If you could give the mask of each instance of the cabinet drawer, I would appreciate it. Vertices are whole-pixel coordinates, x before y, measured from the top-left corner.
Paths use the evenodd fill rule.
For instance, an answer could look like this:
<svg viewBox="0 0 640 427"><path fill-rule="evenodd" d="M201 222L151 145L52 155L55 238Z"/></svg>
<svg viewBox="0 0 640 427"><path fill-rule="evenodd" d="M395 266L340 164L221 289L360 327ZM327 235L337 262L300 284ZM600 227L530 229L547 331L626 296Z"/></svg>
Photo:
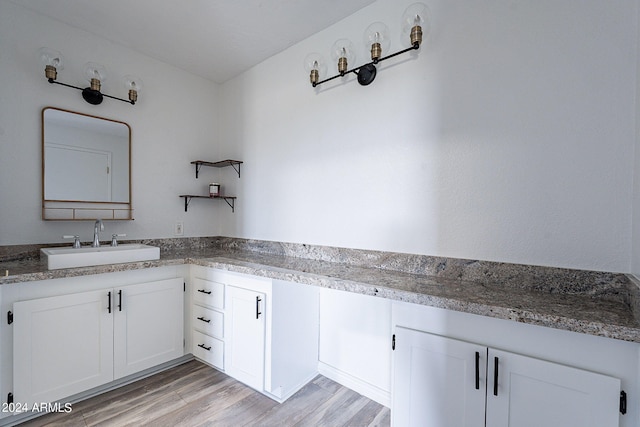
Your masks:
<svg viewBox="0 0 640 427"><path fill-rule="evenodd" d="M223 338L223 321L224 317L223 313L196 305L194 305L192 311L193 315L192 320L193 327L198 330L205 333L219 338Z"/></svg>
<svg viewBox="0 0 640 427"><path fill-rule="evenodd" d="M194 356L220 369L224 369L224 342L194 330L193 333L193 352Z"/></svg>
<svg viewBox="0 0 640 427"><path fill-rule="evenodd" d="M198 278L193 278L193 298L194 302L220 309L224 309L224 284Z"/></svg>

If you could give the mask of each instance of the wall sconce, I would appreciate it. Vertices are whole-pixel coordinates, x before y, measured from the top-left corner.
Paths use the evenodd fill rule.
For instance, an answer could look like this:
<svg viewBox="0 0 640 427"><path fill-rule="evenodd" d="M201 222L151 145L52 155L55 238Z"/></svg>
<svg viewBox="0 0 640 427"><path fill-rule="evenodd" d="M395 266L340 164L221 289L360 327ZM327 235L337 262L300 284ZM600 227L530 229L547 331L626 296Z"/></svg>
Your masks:
<svg viewBox="0 0 640 427"><path fill-rule="evenodd" d="M49 82L76 89L81 90L83 99L93 105L98 105L102 103L104 97L115 99L135 105L137 99L138 93L142 88L142 80L134 76L129 75L125 77L124 85L128 92L128 100L101 93L101 85L107 78L107 73L106 69L103 65L92 62L85 63L85 75L89 83L88 87L82 88L57 81L57 71L63 69L64 59L60 53L51 49L45 48L40 48L40 57L45 66L45 76Z"/></svg>
<svg viewBox="0 0 640 427"><path fill-rule="evenodd" d="M308 55L305 59L305 70L309 73L311 85L314 87L339 77L352 73L356 74L358 82L362 85L368 85L375 79L377 72L375 65L380 62L410 51L419 49L423 39L423 35L429 32L429 14L427 6L421 3L414 3L407 8L402 17L402 29L410 43L410 47L404 49L386 56L382 56L390 47L389 28L383 22L376 22L367 27L364 33L364 42L371 55L371 62L349 69L349 65L355 62L355 51L352 43L346 39L337 40L331 48L331 57L337 65L338 74L331 77L319 80L326 70L326 63L320 54L314 53Z"/></svg>

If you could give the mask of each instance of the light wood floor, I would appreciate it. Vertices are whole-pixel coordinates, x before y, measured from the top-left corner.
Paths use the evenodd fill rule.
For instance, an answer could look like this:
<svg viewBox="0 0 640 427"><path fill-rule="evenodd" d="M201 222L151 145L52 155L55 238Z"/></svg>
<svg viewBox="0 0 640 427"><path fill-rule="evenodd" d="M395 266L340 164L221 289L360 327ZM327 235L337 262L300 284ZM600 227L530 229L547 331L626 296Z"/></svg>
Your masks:
<svg viewBox="0 0 640 427"><path fill-rule="evenodd" d="M322 376L317 377L284 403L280 404L220 372L194 360L166 371L87 400L74 404L70 414L51 414L23 423L20 427L33 426L151 426L155 427L238 426L390 426L390 410Z"/></svg>

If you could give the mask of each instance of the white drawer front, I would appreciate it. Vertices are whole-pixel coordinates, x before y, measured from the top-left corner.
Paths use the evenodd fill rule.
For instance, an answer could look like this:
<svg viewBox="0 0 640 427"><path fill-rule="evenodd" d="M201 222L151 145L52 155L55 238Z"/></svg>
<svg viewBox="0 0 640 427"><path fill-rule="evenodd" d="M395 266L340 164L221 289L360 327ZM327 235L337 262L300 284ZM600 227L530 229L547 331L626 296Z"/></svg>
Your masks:
<svg viewBox="0 0 640 427"><path fill-rule="evenodd" d="M223 313L210 309L196 305L194 305L192 311L193 315L192 322L194 328L209 335L219 338L223 338L223 321L224 317Z"/></svg>
<svg viewBox="0 0 640 427"><path fill-rule="evenodd" d="M193 352L194 356L220 369L224 370L224 342L194 330L193 333Z"/></svg>
<svg viewBox="0 0 640 427"><path fill-rule="evenodd" d="M193 298L194 302L220 309L224 309L224 284L198 278L193 278Z"/></svg>

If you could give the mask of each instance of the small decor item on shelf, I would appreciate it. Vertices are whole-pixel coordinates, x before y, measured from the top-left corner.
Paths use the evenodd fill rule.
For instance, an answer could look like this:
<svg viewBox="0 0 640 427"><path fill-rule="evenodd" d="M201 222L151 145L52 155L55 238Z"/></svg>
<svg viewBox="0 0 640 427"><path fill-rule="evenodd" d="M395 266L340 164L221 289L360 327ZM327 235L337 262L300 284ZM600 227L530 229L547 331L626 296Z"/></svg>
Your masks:
<svg viewBox="0 0 640 427"><path fill-rule="evenodd" d="M210 183L209 186L209 196L212 197L218 197L220 194L220 184L216 183Z"/></svg>

